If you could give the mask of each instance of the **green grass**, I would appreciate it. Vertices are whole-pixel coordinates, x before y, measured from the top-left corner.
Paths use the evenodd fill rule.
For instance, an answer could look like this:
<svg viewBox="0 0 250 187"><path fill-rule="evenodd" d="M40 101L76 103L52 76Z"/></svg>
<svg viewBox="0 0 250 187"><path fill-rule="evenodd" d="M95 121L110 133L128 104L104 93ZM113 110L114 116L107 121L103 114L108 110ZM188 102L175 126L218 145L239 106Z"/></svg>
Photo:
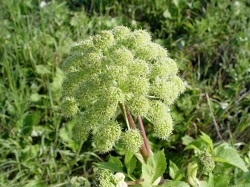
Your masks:
<svg viewBox="0 0 250 187"><path fill-rule="evenodd" d="M2 0L0 6L0 114L0 186L65 186L72 176L83 176L90 179L93 175L92 163L105 159L107 155L99 155L92 151L88 142L83 145L78 145L70 139L70 131L71 123L61 116L60 109L60 84L62 80L62 73L59 68L60 64L68 53L71 45L75 41L81 40L103 29L109 29L116 25L122 24L134 28L143 28L151 31L154 40L169 49L171 56L176 59L181 70L180 74L186 82L188 89L171 109L175 120L175 132L169 142L161 142L160 148L164 147L170 155L177 156L173 149L177 150L182 151L182 136L187 135L197 137L200 129L211 136L216 143L220 141L214 125L214 119L219 127L219 131L224 140L237 147L243 157L249 161L250 121L250 35L249 3L245 1L214 1L197 3L191 0L187 2L180 0L167 4L162 1L145 0L145 4L138 1L125 1L121 4L114 1L96 1L92 4L85 1L51 1L43 8L39 8L40 1L25 0L21 1L9 0ZM234 168L225 168L232 177L230 183L235 185L244 182L250 182L242 173ZM181 164L188 161L176 157L176 162ZM149 135L153 145L156 140ZM211 105L208 105L208 97ZM168 149L170 144L173 148Z"/></svg>

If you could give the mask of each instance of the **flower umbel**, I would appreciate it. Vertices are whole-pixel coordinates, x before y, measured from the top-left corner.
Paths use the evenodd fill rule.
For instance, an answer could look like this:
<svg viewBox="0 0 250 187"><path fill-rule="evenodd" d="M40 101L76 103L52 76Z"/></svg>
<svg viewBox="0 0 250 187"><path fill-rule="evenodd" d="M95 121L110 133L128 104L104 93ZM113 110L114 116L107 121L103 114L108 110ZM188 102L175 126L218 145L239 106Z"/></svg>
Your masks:
<svg viewBox="0 0 250 187"><path fill-rule="evenodd" d="M204 174L207 175L213 171L215 167L215 163L213 159L212 158L211 154L206 150L203 150L198 152L196 157L199 168L199 171Z"/></svg>
<svg viewBox="0 0 250 187"><path fill-rule="evenodd" d="M138 151L143 143L143 139L139 131L134 129L123 132L121 126L116 122L116 118L121 110L117 107L124 106L134 116L147 117L153 125L155 133L158 138L167 139L171 133L173 128L173 124L172 119L167 109L184 90L184 85L178 74L178 69L175 61L169 57L167 50L157 44L152 42L150 34L144 30L138 30L132 31L128 28L123 26L118 26L110 30L102 31L98 34L83 41L76 43L72 48L70 56L66 59L62 66L65 73L65 78L62 87L62 105L64 116L69 117L84 116L80 126L75 126L73 130L78 140L83 134L84 140L90 132L93 136L93 142L97 151L104 153L110 151L115 144L120 139L125 148L134 152ZM77 132L77 130L85 132ZM131 138L134 138L134 143Z"/></svg>

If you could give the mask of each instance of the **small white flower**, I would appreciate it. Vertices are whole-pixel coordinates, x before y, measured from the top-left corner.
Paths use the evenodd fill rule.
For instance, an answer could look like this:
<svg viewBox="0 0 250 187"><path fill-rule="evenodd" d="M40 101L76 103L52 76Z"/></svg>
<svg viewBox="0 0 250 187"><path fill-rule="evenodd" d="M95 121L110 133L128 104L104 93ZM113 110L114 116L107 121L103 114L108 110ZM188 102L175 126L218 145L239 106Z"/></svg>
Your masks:
<svg viewBox="0 0 250 187"><path fill-rule="evenodd" d="M125 177L126 176L122 173L119 172L114 175L116 181L119 182L124 182Z"/></svg>
<svg viewBox="0 0 250 187"><path fill-rule="evenodd" d="M39 5L41 9L42 8L45 7L47 4L45 1L41 1Z"/></svg>
<svg viewBox="0 0 250 187"><path fill-rule="evenodd" d="M127 183L123 181L119 181L116 185L116 187L128 187Z"/></svg>

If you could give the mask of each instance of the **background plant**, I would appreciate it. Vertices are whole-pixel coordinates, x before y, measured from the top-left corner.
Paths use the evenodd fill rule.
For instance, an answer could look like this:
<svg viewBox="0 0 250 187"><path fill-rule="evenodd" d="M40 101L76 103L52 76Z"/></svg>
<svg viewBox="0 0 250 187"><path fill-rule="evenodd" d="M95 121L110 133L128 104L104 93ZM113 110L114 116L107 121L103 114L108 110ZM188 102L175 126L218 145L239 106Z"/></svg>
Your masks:
<svg viewBox="0 0 250 187"><path fill-rule="evenodd" d="M57 68L69 51L71 44L104 29L110 29L117 25L125 25L131 28L146 29L152 33L152 40L161 44L169 50L172 58L176 59L180 70L180 74L187 83L187 90L170 109L175 125L175 129L169 141L155 141L154 136L147 132L152 150L163 148L169 164L164 177L174 180L179 180L179 176L186 176L188 164L194 154L194 150L187 150L185 154L181 154L186 145L183 140L192 138L199 141L200 130L211 136L216 147L220 140L214 125L216 121L223 139L236 149L249 168L249 78L249 1L241 1L173 1L166 5L163 1L119 1L93 1L89 2L76 0L68 1L48 1L44 8L39 7L40 1L32 0L16 1L2 0L0 6L1 25L0 38L0 78L0 98L1 108L0 117L1 133L0 186L51 186L62 186L67 184L73 176L83 176L88 179L92 178L92 162L99 163L109 160L109 153L99 157L96 153L91 151L91 142L85 142L83 147L72 140L69 135L74 123L62 118L59 110L59 96L57 90L62 79L61 71ZM219 185L218 181L228 181L230 186L249 183L249 173L224 163L216 165L213 173L215 184ZM169 176L174 167L175 178ZM133 157L131 163L135 162ZM127 164L129 160L127 155Z"/></svg>

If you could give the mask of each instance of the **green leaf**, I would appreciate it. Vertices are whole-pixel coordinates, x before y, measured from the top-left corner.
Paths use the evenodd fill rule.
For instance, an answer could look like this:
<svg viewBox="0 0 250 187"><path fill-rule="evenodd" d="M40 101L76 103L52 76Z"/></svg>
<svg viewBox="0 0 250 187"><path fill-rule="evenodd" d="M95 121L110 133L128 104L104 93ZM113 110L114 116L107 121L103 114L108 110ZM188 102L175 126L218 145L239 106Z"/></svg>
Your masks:
<svg viewBox="0 0 250 187"><path fill-rule="evenodd" d="M129 175L133 172L136 167L137 160L134 156L134 153L133 153L129 151L128 152L127 151L125 155L125 159L124 163L125 161L125 167L126 165L128 175Z"/></svg>
<svg viewBox="0 0 250 187"><path fill-rule="evenodd" d="M218 175L214 176L214 187L217 187L228 186L228 185L230 181L231 176L225 175L221 175L217 176Z"/></svg>
<svg viewBox="0 0 250 187"><path fill-rule="evenodd" d="M188 145L195 140L190 136L186 135L180 139L182 139L182 144L184 145Z"/></svg>
<svg viewBox="0 0 250 187"><path fill-rule="evenodd" d="M182 173L176 165L177 164L173 163L170 159L169 171L169 175L172 176L170 177L176 181L180 181L183 177Z"/></svg>
<svg viewBox="0 0 250 187"><path fill-rule="evenodd" d="M199 137L210 146L211 150L213 150L213 142L211 138L206 134L202 132L200 133L203 134Z"/></svg>
<svg viewBox="0 0 250 187"><path fill-rule="evenodd" d="M198 187L200 182L199 181L197 177L198 165L198 164L194 162L192 163L191 161L188 165L187 175L189 184L190 184L194 187Z"/></svg>
<svg viewBox="0 0 250 187"><path fill-rule="evenodd" d="M249 171L248 170L243 160L238 153L236 149L230 146L226 143L224 143L216 147L214 151L215 155L215 156L214 160L218 162L222 162L230 164L235 166L241 169L245 172Z"/></svg>
<svg viewBox="0 0 250 187"><path fill-rule="evenodd" d="M185 182L181 181L169 181L164 184L160 186L162 187L190 187L190 185Z"/></svg>
<svg viewBox="0 0 250 187"><path fill-rule="evenodd" d="M111 163L116 164L120 169L121 167L121 171L123 166L123 165L119 158L118 157L110 156L109 161Z"/></svg>
<svg viewBox="0 0 250 187"><path fill-rule="evenodd" d="M32 112L24 117L22 127L22 132L24 135L31 134L33 127L34 126L38 125L40 120L40 112L36 111L38 112Z"/></svg>
<svg viewBox="0 0 250 187"><path fill-rule="evenodd" d="M96 163L96 166L100 168L107 169L114 172L123 172L122 163L119 159L119 158L111 156L110 155L109 162L102 162Z"/></svg>
<svg viewBox="0 0 250 187"><path fill-rule="evenodd" d="M122 172L122 169L120 167L113 163L107 162L100 162L95 165L100 168L109 170L115 172Z"/></svg>
<svg viewBox="0 0 250 187"><path fill-rule="evenodd" d="M45 183L44 185L42 181L39 180L41 179L35 179L33 180L28 181L28 183L23 187L35 187L33 186L40 187L46 187Z"/></svg>
<svg viewBox="0 0 250 187"><path fill-rule="evenodd" d="M162 151L158 151L157 153L150 155L148 159L146 165L144 162L142 165L142 177L144 180L143 184L141 185L144 187L151 187L155 180L162 176L166 168L166 160L163 149Z"/></svg>
<svg viewBox="0 0 250 187"><path fill-rule="evenodd" d="M209 186L209 184L205 181L200 181L199 186L200 187L211 187L213 186Z"/></svg>

